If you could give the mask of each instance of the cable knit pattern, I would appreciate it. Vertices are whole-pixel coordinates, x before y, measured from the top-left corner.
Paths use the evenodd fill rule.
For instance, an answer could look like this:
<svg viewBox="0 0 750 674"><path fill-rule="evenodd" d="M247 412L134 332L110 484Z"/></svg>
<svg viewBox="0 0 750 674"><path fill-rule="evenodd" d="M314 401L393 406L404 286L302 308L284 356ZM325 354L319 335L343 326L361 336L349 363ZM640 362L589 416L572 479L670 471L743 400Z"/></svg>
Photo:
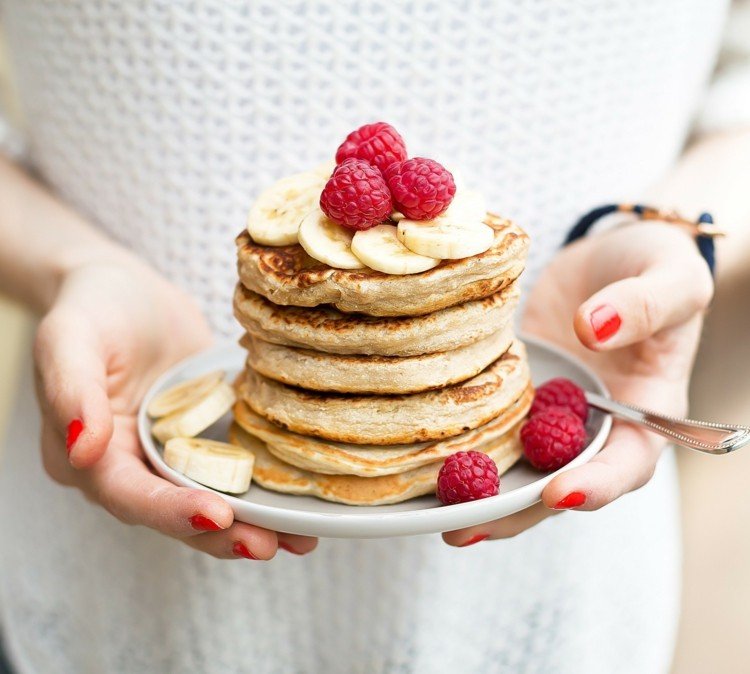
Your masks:
<svg viewBox="0 0 750 674"><path fill-rule="evenodd" d="M206 1L2 0L2 17L27 123L28 158L54 189L111 234L196 296L219 333L237 334L230 308L235 271L233 237L242 228L251 197L272 180L330 158L347 132L365 122L386 119L404 134L412 154L428 155L461 170L467 182L485 191L494 209L521 222L534 238L529 280L556 249L572 219L595 203L634 199L673 164L687 134L716 55L727 3L714 0L447 1L443 2ZM407 673L657 673L667 669L676 617L679 577L674 465L667 456L650 486L595 514L561 514L514 540L455 551L434 536L382 541L325 541L309 559L281 555L271 563L218 562L145 530L125 527L44 477L37 454L36 423L29 377L19 399L0 482L0 604L7 641L21 673L117 672Z"/></svg>

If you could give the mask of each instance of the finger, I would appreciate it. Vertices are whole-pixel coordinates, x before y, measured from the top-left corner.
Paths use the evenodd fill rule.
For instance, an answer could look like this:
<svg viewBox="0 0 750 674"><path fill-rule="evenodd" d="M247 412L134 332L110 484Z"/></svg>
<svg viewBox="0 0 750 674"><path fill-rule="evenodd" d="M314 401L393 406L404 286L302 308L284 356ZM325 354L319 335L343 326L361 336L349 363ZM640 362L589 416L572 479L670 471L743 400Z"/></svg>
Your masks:
<svg viewBox="0 0 750 674"><path fill-rule="evenodd" d="M67 459L64 449L64 440L51 422L44 420L42 424L40 438L43 466L48 476L56 482L64 486L74 486L76 482L76 472Z"/></svg>
<svg viewBox="0 0 750 674"><path fill-rule="evenodd" d="M239 522L235 522L231 527L224 531L203 534L186 539L185 542L191 547L221 559L246 559L260 561L267 561L274 557L278 548L277 534L270 530Z"/></svg>
<svg viewBox="0 0 750 674"><path fill-rule="evenodd" d="M313 551L318 546L318 539L316 538L292 534L278 533L278 546L287 552L300 556L305 555Z"/></svg>
<svg viewBox="0 0 750 674"><path fill-rule="evenodd" d="M227 529L232 525L234 518L232 509L221 497L208 491L175 486L150 472L136 452L137 447L124 445L129 442L137 446L137 437L132 429L123 430L118 419L111 451L106 453L98 462L84 473L80 473L81 487L112 514L125 523L143 525L170 536L179 537L193 536L214 529Z"/></svg>
<svg viewBox="0 0 750 674"><path fill-rule="evenodd" d="M113 430L112 414L106 388L106 365L90 332L75 321L76 317L53 311L40 324L35 343L35 357L38 393L43 410L62 437L66 438L66 446L71 464L79 468L90 466L100 458L108 446Z"/></svg>
<svg viewBox="0 0 750 674"><path fill-rule="evenodd" d="M574 320L574 327L579 340L587 347L594 350L610 350L640 342L666 328L683 323L708 306L713 292L713 283L707 266L697 254L680 263L679 267L670 263L659 263L637 276L624 279L611 284L594 294L579 307Z"/></svg>
<svg viewBox="0 0 750 674"><path fill-rule="evenodd" d="M491 522L441 534L447 544L457 547L467 547L483 541L509 538L513 537L534 526L555 513L540 503L501 519Z"/></svg>
<svg viewBox="0 0 750 674"><path fill-rule="evenodd" d="M221 559L248 559L262 561L267 561L275 556L278 548L282 549L297 555L304 555L313 550L317 545L317 539L309 537L286 534L279 534L263 528L236 521L230 528L224 531L195 536L185 540L188 545L196 549Z"/></svg>
<svg viewBox="0 0 750 674"><path fill-rule="evenodd" d="M557 509L574 508L578 510L596 510L625 494L639 488L648 482L653 475L664 441L628 424L615 423L605 448L586 464L562 473L550 482L543 491L542 500L547 508Z"/></svg>

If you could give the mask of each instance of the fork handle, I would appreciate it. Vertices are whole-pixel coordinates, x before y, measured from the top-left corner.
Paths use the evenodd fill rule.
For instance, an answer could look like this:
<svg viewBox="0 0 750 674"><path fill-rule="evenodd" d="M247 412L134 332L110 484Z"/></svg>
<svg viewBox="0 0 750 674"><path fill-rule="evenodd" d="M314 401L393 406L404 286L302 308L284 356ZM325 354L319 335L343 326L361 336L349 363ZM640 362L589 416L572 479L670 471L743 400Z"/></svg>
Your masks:
<svg viewBox="0 0 750 674"><path fill-rule="evenodd" d="M681 446L711 454L722 454L734 451L750 442L750 428L743 426L680 419L662 415L624 403L612 400L591 392L586 392L586 398L590 405L625 420L641 426L668 439Z"/></svg>

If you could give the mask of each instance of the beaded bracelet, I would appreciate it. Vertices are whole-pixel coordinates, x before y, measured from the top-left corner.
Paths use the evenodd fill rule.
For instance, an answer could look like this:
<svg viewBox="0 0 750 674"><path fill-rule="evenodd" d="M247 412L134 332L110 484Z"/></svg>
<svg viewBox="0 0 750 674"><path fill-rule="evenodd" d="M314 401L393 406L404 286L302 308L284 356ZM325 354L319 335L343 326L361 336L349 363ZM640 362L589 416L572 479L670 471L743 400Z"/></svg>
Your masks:
<svg viewBox="0 0 750 674"><path fill-rule="evenodd" d="M608 204L594 209L581 217L567 235L563 245L567 245L585 236L594 224L602 218L615 213L632 213L642 220L658 220L669 223L688 227L693 231L700 254L706 262L713 276L715 272L715 253L714 238L725 234L714 226L713 217L708 213L702 213L696 221L692 221L681 216L673 211L667 211L639 204Z"/></svg>

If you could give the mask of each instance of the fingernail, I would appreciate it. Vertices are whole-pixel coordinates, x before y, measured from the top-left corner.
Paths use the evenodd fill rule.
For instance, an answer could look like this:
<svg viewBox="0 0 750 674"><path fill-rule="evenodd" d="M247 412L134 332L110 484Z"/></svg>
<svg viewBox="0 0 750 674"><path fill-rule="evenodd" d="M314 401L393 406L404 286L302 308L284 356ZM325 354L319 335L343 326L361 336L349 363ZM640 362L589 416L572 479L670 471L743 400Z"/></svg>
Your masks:
<svg viewBox="0 0 750 674"><path fill-rule="evenodd" d="M197 514L189 518L190 525L196 530L203 531L216 531L224 529L219 524L207 517L201 514Z"/></svg>
<svg viewBox="0 0 750 674"><path fill-rule="evenodd" d="M489 534L478 534L469 539L458 547L467 547L486 540L489 538Z"/></svg>
<svg viewBox="0 0 750 674"><path fill-rule="evenodd" d="M72 450L73 446L76 442L84 428L83 423L81 419L74 419L69 424L67 430L66 447L68 455Z"/></svg>
<svg viewBox="0 0 750 674"><path fill-rule="evenodd" d="M566 509L575 508L584 505L586 501L586 495L581 492L572 492L559 501L554 507L554 509Z"/></svg>
<svg viewBox="0 0 750 674"><path fill-rule="evenodd" d="M596 337L597 341L602 342L607 340L613 336L619 329L621 325L621 319L615 308L608 304L604 304L590 313L590 322Z"/></svg>
<svg viewBox="0 0 750 674"><path fill-rule="evenodd" d="M232 550L235 555L238 556L253 560L258 560L258 558L252 554L249 550L243 543L238 541L234 543Z"/></svg>
<svg viewBox="0 0 750 674"><path fill-rule="evenodd" d="M301 556L305 554L306 553L300 552L291 547L288 543L284 542L279 542L278 544L279 548L280 548L286 551L295 555Z"/></svg>

